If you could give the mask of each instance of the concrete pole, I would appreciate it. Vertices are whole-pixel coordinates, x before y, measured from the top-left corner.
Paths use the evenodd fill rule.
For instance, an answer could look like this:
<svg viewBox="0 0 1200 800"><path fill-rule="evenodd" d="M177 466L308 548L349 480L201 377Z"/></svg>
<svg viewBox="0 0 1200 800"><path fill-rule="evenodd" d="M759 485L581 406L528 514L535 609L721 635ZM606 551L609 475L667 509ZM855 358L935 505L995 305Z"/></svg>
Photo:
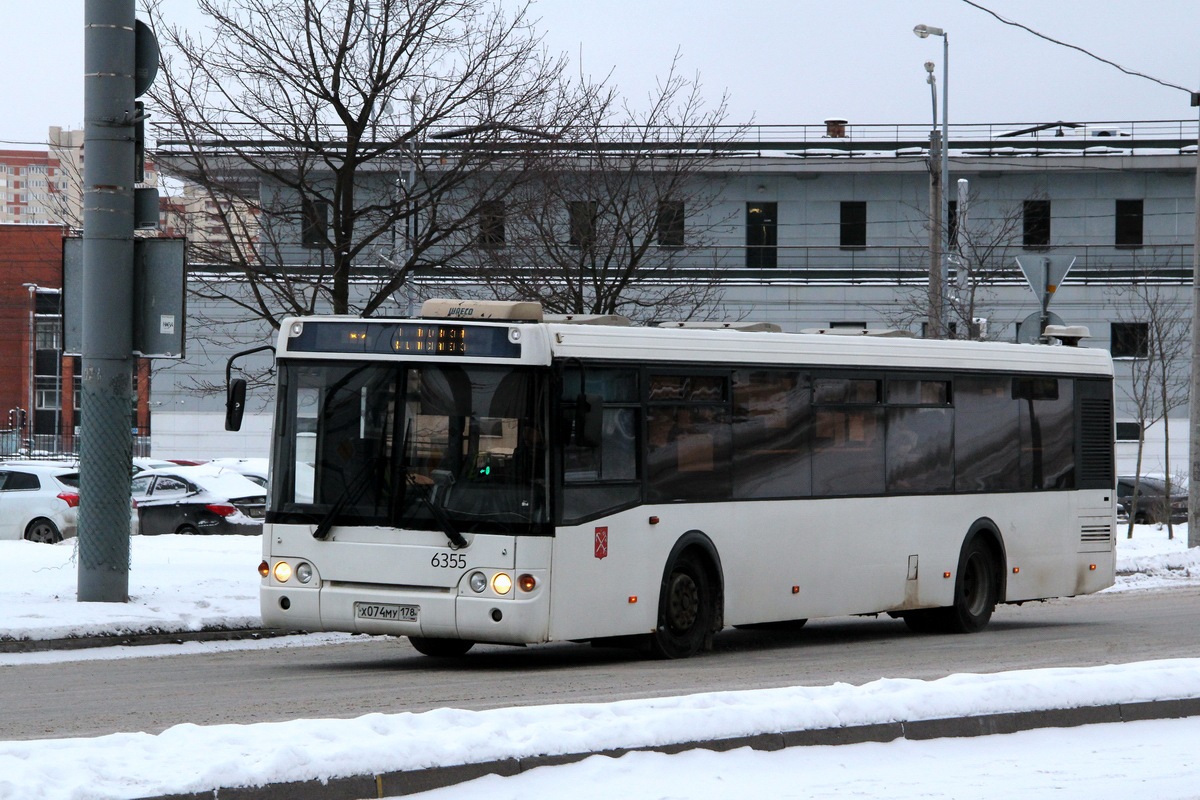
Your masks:
<svg viewBox="0 0 1200 800"><path fill-rule="evenodd" d="M134 241L135 0L85 0L84 89L85 141L83 240L82 333L81 498L78 537L78 601L83 602L127 602L128 596L130 533L132 330Z"/></svg>

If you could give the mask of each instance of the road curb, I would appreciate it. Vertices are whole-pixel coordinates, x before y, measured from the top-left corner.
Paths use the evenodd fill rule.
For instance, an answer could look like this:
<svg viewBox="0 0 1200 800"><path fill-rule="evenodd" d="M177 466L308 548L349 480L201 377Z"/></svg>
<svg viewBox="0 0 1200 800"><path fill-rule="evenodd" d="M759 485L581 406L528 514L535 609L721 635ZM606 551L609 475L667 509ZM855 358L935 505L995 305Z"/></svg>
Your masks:
<svg viewBox="0 0 1200 800"><path fill-rule="evenodd" d="M761 751L777 751L791 747L854 744L868 742L884 743L901 739L916 741L944 738L957 738L1011 733L1042 728L1065 728L1102 723L1115 723L1200 716L1200 697L1094 706L1003 713L957 718L904 721L824 729L773 733L645 747L556 755L540 755L469 764L279 784L255 787L221 787L194 793L144 797L137 800L358 800L406 795L447 787L488 775L512 776L541 767L574 763L593 756L618 757L631 752L677 753L692 750L727 751L746 747Z"/></svg>
<svg viewBox="0 0 1200 800"><path fill-rule="evenodd" d="M66 637L53 639L0 639L0 654L76 650L112 646L142 646L194 642L267 639L296 634L294 630L247 628L209 628L195 631L150 631Z"/></svg>

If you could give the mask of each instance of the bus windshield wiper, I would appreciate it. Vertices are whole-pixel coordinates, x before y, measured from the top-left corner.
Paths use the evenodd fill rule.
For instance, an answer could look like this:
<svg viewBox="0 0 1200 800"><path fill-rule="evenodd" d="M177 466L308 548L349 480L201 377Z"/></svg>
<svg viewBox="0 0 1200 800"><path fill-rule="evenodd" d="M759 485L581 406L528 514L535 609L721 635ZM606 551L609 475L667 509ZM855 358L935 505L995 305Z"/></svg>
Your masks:
<svg viewBox="0 0 1200 800"><path fill-rule="evenodd" d="M372 471L363 467L354 477L352 481L348 483L330 508L317 525L312 534L315 539L323 540L327 538L330 530L344 508L351 502L356 502L362 495L369 483Z"/></svg>
<svg viewBox="0 0 1200 800"><path fill-rule="evenodd" d="M446 514L443 508L431 499L427 490L417 480L416 474L409 472L406 476L406 483L414 492L417 497L428 510L438 525L456 549L463 549L469 546L469 542L457 529Z"/></svg>

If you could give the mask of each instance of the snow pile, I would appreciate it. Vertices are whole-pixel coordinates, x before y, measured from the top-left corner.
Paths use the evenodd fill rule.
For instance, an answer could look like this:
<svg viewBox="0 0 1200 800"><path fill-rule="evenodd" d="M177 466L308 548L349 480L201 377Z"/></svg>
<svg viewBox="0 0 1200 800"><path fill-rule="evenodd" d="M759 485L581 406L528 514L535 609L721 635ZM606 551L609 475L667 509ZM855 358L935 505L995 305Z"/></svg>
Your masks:
<svg viewBox="0 0 1200 800"><path fill-rule="evenodd" d="M205 791L215 786L252 786L545 755L577 753L820 728L1055 708L1064 704L1093 705L1200 696L1200 659L1184 659L1083 669L1048 669L980 675L956 675L933 681L884 679L861 686L795 687L592 704L570 704L472 711L446 708L422 713L371 714L348 720L306 720L248 725L177 725L160 734L122 733L95 738L0 742L0 796L26 800L147 796Z"/></svg>

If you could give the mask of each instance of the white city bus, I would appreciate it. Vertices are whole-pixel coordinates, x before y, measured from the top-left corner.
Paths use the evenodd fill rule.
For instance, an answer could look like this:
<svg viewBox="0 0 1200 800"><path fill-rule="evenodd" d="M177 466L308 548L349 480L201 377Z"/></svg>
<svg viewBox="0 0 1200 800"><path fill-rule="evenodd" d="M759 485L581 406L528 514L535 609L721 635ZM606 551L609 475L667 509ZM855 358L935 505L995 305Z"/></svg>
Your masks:
<svg viewBox="0 0 1200 800"><path fill-rule="evenodd" d="M1095 592L1113 583L1115 521L1112 366L1107 352L1088 348L694 328L651 328L612 324L612 319L550 320L537 304L428 301L417 319L310 317L285 321L276 348L278 392L261 590L262 622L271 627L403 635L425 655L462 655L475 643L529 644L563 640L642 644L659 657L685 657L707 647L721 628L880 612L900 617L914 630L973 632L986 626L996 604Z"/></svg>

